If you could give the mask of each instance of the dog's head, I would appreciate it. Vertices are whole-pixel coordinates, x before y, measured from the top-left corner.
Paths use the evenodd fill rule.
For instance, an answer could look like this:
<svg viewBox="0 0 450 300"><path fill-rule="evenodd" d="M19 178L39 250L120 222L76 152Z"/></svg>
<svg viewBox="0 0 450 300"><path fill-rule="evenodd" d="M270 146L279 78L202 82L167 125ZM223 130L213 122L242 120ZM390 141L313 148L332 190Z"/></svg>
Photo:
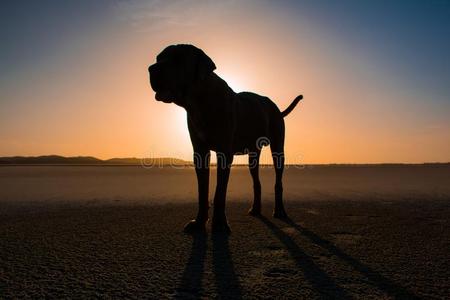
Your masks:
<svg viewBox="0 0 450 300"><path fill-rule="evenodd" d="M203 79L207 75L213 71L216 67L212 60L200 49L192 45L179 44L181 45L172 45L167 47L157 56L156 63L152 65L148 68L150 79L151 88L156 92L155 99L167 103L173 102L178 105L184 106L186 100L184 96L192 85L199 80Z"/></svg>

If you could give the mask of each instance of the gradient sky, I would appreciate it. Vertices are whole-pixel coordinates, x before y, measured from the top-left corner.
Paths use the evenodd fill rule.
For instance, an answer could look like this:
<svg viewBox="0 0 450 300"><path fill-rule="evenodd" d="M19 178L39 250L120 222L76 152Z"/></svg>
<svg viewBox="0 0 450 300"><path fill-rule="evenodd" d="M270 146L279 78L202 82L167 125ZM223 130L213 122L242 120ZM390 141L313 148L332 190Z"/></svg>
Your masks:
<svg viewBox="0 0 450 300"><path fill-rule="evenodd" d="M154 101L153 92L148 83L147 67L165 46L176 43L192 43L203 49L216 63L218 73L237 91L249 90L268 96L283 109L301 92L305 99L286 120L286 150L288 163L354 163L450 161L450 1L349 1L193 1L20 1L14 1L2 1L0 13L0 156L57 154L64 155L90 155L102 158L119 157L172 156L190 160L192 152L183 108ZM265 151L264 160L268 160L269 151Z"/></svg>

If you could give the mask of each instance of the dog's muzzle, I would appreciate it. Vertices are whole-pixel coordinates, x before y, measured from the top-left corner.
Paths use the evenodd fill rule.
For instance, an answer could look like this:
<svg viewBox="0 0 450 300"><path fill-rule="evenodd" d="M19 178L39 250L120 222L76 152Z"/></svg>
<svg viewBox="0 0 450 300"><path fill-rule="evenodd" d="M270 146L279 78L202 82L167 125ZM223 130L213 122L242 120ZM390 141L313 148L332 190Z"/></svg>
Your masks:
<svg viewBox="0 0 450 300"><path fill-rule="evenodd" d="M159 64L153 64L148 68L150 80L150 84L153 90L156 92L155 97L157 101L161 101L167 103L173 102L170 99L171 95L169 91L165 88L163 82L163 78L161 68L157 65Z"/></svg>
<svg viewBox="0 0 450 300"><path fill-rule="evenodd" d="M152 64L148 69L149 73L150 81L151 86L154 91L157 92L162 88L161 76L161 72L160 69L157 64Z"/></svg>

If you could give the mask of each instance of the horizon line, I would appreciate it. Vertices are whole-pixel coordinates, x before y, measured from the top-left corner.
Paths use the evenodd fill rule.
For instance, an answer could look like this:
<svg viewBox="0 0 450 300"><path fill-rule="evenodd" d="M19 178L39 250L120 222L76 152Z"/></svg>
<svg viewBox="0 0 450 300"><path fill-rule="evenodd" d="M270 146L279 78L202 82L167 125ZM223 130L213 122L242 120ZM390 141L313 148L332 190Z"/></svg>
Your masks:
<svg viewBox="0 0 450 300"><path fill-rule="evenodd" d="M125 165L133 166L142 165L142 161L147 160L171 160L179 165L193 165L193 161L180 158L167 156L155 157L137 157L133 156L129 157L114 157L105 159L101 159L94 156L86 155L66 156L54 154L48 155L32 155L28 156L24 155L4 156L0 156L0 165L3 166L7 165L11 166L18 165L62 165L80 165L93 166L97 165L108 166L127 166ZM363 165L361 166L374 165L431 165L442 164L440 165L450 164L450 161L425 161L423 162L344 162L311 163L286 163L285 166L297 166L301 165L308 166L331 166L335 165L338 166ZM85 163L81 162L63 163L39 162L38 163L14 162L1 161L1 159L37 159L52 158L50 157L61 159L95 159L99 163ZM120 163L107 163L112 160L136 160L136 163L128 163L124 162ZM238 163L233 166L245 166L249 163ZM268 166L273 165L270 163L260 163L261 166ZM211 162L211 166L215 166L216 163ZM163 163L163 165L169 165L169 163ZM141 161L141 163L137 163L137 161Z"/></svg>

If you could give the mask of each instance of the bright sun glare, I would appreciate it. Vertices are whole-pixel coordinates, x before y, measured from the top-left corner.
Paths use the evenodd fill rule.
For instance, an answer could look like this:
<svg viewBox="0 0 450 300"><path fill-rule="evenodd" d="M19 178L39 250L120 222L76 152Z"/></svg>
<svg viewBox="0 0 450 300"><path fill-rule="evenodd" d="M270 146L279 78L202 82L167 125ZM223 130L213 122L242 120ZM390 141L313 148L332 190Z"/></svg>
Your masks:
<svg viewBox="0 0 450 300"><path fill-rule="evenodd" d="M239 78L235 77L237 76L232 76L228 74L217 74L226 81L228 85L232 88L234 92L241 92L246 90L246 89L244 81Z"/></svg>

